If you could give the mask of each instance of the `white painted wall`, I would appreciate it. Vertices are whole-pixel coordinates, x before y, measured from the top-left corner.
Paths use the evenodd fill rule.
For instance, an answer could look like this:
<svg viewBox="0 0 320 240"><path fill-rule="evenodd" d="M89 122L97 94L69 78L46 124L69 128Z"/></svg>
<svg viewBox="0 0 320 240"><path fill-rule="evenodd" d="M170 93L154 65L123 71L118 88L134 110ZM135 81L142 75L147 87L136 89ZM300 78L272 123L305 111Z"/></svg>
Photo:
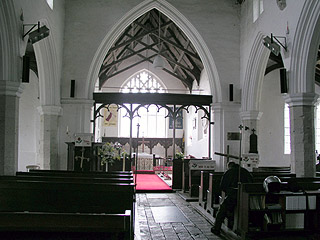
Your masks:
<svg viewBox="0 0 320 240"><path fill-rule="evenodd" d="M240 54L241 57L240 62L240 71L241 87L243 84L244 78L250 53L254 40L259 32L269 36L272 32L276 36L281 36L286 37L288 47L292 46L292 42L294 37L297 23L299 19L299 16L305 0L286 0L287 6L282 12L278 7L276 1L263 0L264 10L257 20L253 24L253 1L249 0L242 3L241 8L241 23ZM286 52L281 48L281 53L283 57L284 64L288 71L290 71L290 51ZM287 27L289 31L287 34Z"/></svg>
<svg viewBox="0 0 320 240"><path fill-rule="evenodd" d="M128 12L142 1L135 0L129 1L110 0L105 2L96 0L88 1L78 0L66 1L66 12L64 68L62 91L62 97L67 97L69 93L71 79L76 79L78 86L84 86L91 62L95 53L103 39L110 29ZM196 28L202 36L209 48L218 68L219 75L223 82L225 90L228 86L228 82L232 82L237 83L239 72L239 41L240 37L239 28L239 6L232 1L208 0L197 2L195 3L193 0L177 1L167 1L179 10ZM84 88L78 88L76 94L79 98L84 96Z"/></svg>
<svg viewBox="0 0 320 240"><path fill-rule="evenodd" d="M284 105L285 103L283 97L280 92L280 75L279 70L275 70L266 75L263 82L263 89L261 97L261 110L263 114L259 123L258 149L260 160L259 166L290 166L290 155L284 155Z"/></svg>
<svg viewBox="0 0 320 240"><path fill-rule="evenodd" d="M39 95L39 80L33 71L30 71L30 76L29 83L24 83L25 88L20 98L19 103L19 143L18 150L19 148L18 159L18 171L26 171L26 165L39 165L39 133L40 116L37 110L37 107L40 106Z"/></svg>
<svg viewBox="0 0 320 240"><path fill-rule="evenodd" d="M208 157L208 153L209 145L208 146L209 138L209 129L205 127L208 120L200 118L205 114L201 109L196 113L196 107L190 107L188 114L185 114L185 122L184 120L185 128L185 155L191 155L197 158ZM204 70L201 75L200 83L199 86L195 80L193 86L193 94L204 95L211 95L210 91L208 78Z"/></svg>

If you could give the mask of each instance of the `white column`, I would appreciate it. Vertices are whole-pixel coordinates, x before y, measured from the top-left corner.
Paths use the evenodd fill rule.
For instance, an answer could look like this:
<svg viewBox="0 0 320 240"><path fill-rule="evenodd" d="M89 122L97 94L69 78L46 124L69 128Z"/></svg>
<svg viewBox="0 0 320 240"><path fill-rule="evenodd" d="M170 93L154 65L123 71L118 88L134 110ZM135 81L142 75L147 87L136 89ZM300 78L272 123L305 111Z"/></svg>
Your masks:
<svg viewBox="0 0 320 240"><path fill-rule="evenodd" d="M19 98L23 90L23 86L19 82L0 80L0 130L1 134L0 143L0 175L15 175L18 167L18 135L19 113Z"/></svg>
<svg viewBox="0 0 320 240"><path fill-rule="evenodd" d="M60 169L59 158L59 152L58 129L59 131L58 123L59 117L61 114L61 106L39 106L38 109L40 116L40 138L39 142L40 148L39 146L40 168L43 169L50 169L55 170Z"/></svg>
<svg viewBox="0 0 320 240"><path fill-rule="evenodd" d="M291 168L294 173L296 173L297 177L315 177L315 139L314 116L314 103L316 102L318 95L314 93L298 93L296 94L291 94L286 97L286 101L289 105L290 113L290 129L291 151Z"/></svg>
<svg viewBox="0 0 320 240"><path fill-rule="evenodd" d="M67 169L67 146L66 142L74 142L74 134L79 133L90 133L92 124L91 122L92 116L92 109L94 101L89 99L75 99L69 98L67 99L62 99L61 102L63 110L63 115L60 122L61 129L60 134L60 164L61 162L60 169Z"/></svg>
<svg viewBox="0 0 320 240"><path fill-rule="evenodd" d="M216 160L218 170L223 171L226 166L226 158L222 156L215 155L214 152L222 153L226 153L228 144L230 148L230 154L237 156L239 155L239 141L235 140L228 140L228 133L240 132L238 127L241 123L240 118L240 104L236 103L213 103L213 120L214 124L212 128L213 141L212 142L213 146L213 150L212 155L214 160Z"/></svg>

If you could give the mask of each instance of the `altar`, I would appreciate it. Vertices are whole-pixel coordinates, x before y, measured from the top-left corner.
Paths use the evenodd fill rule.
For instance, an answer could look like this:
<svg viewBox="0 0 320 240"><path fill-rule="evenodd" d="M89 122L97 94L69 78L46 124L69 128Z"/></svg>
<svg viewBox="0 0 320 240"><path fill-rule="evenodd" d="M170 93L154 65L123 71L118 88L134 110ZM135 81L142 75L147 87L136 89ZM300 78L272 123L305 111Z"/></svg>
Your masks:
<svg viewBox="0 0 320 240"><path fill-rule="evenodd" d="M137 165L136 169L137 171L142 170L153 171L154 163L154 158L153 154L143 153L138 153L137 161Z"/></svg>

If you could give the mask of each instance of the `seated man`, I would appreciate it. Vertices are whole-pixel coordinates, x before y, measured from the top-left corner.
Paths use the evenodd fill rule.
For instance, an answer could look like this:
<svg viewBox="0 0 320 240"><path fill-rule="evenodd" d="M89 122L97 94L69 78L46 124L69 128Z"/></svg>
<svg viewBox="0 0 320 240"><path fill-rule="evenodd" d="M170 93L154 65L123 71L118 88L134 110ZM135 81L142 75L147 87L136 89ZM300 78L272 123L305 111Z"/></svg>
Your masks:
<svg viewBox="0 0 320 240"><path fill-rule="evenodd" d="M221 230L221 226L226 216L228 211L233 212L237 203L237 191L239 179L241 183L253 182L252 174L244 168L241 167L237 164L233 162L228 162L228 170L224 174L221 180L220 187L223 192L225 192L225 198L222 203L221 203L217 213L216 218L214 225L211 229L211 232L219 236ZM240 173L240 179L238 178Z"/></svg>

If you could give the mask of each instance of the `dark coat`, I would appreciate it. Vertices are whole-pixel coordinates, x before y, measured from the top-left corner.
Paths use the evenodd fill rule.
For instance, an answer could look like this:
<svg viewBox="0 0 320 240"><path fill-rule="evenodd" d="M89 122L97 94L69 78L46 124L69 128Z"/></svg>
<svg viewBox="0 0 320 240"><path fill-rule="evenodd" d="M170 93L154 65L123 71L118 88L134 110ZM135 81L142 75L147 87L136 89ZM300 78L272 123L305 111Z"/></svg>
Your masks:
<svg viewBox="0 0 320 240"><path fill-rule="evenodd" d="M237 196L237 191L239 179L239 165L233 165L231 169L227 170L224 174L221 180L220 186L221 190L225 192L228 199L236 202ZM251 173L249 171L242 167L240 167L240 182L242 183L246 183L253 182L253 178Z"/></svg>

